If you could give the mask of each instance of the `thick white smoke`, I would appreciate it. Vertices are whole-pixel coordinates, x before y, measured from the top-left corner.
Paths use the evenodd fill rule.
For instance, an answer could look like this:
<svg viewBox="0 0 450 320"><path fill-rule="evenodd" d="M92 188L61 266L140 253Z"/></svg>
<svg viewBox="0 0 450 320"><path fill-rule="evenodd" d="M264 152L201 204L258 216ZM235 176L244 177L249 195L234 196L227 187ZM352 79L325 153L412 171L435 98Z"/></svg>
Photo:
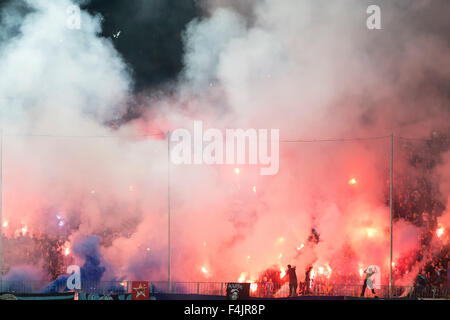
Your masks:
<svg viewBox="0 0 450 320"><path fill-rule="evenodd" d="M216 0L211 6L207 18L192 21L185 31L185 68L176 85L174 97L152 102L144 116L112 132L104 123L121 115L131 94L132 79L125 64L108 39L99 38L102 20L83 11L81 30L68 30L66 9L72 1L26 1L35 11L23 17L11 10L5 11L4 30L19 26L19 33L11 38L3 34L0 49L0 102L4 137L4 220L9 220L11 231L28 224L32 229L50 228L57 213L77 227L73 235L115 234L112 241L103 243L101 251L109 265L104 278L165 280L167 267L167 143L162 136L135 138L131 137L180 127L191 128L193 120L203 120L206 127L229 128L280 128L281 139L380 136L394 133L424 137L433 128L445 128L450 120L445 98L438 89L426 83L423 73L431 72L436 79L446 79L450 74L449 58L441 54L449 48L444 39L414 33L398 23L395 14L402 11L393 5L383 21L383 31L369 31L366 27L366 5L358 1L334 3L327 1L253 1L243 7L237 2L227 6ZM230 166L173 166L171 174L173 237L173 272L175 280L235 280L245 271L248 280L255 280L260 272L274 265L296 264L301 273L308 264L329 265L338 272L355 274L363 266L378 264L386 275L389 252L389 212L384 200L389 164L388 139L362 142L282 143L280 151L280 172L275 177L260 177L257 168L243 166L239 177ZM395 259L418 247L418 228L402 221L395 226ZM307 245L312 227L319 231L321 240L317 246ZM347 182L354 176L358 182L353 188ZM391 32L395 43L382 37ZM448 177L447 160L441 172ZM428 89L414 94L422 85ZM50 136L23 136L31 133Z"/></svg>

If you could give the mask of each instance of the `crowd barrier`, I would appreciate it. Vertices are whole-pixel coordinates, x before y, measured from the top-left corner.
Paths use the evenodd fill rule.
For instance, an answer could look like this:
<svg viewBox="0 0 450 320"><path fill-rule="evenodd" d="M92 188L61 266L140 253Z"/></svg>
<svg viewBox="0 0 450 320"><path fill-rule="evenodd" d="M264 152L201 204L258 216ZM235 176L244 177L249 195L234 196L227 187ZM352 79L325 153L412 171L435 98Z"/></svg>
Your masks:
<svg viewBox="0 0 450 320"><path fill-rule="evenodd" d="M164 294L222 296L226 296L227 282L171 282L170 284L166 281L149 281L149 294ZM3 280L1 283L1 288L0 292L16 294L31 294L36 293L45 294L69 292L64 281L55 281L51 283L44 281L22 280ZM447 287L428 287L394 286L391 295L389 295L389 286L382 286L375 290L377 297L382 298L396 297L397 298L433 298L450 299L450 289ZM328 284L316 283L310 287L309 292L305 292L305 288L298 288L297 295L304 296L339 296L360 297L362 288L362 284ZM82 281L80 290L73 290L90 294L107 295L118 295L131 293L132 281L103 281L99 282L89 281ZM251 284L250 297L257 298L285 298L289 296L289 287L288 283L269 283L265 284L257 283ZM374 297L370 289L366 287L365 297Z"/></svg>

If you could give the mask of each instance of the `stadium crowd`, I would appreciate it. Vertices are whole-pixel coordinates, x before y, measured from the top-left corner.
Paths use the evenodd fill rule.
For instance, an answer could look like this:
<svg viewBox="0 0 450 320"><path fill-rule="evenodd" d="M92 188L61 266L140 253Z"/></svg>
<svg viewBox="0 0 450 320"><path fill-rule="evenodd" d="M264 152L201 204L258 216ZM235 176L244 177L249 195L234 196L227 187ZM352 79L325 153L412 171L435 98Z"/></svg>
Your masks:
<svg viewBox="0 0 450 320"><path fill-rule="evenodd" d="M9 237L3 236L2 240L3 252L3 271L5 276L12 266L28 265L41 266L44 274L48 276L49 280L53 280L62 274L66 272L65 267L71 264L71 256L66 254L65 240L48 234L40 233L35 233L31 235L28 233L19 233Z"/></svg>
<svg viewBox="0 0 450 320"><path fill-rule="evenodd" d="M393 202L394 220L403 219L413 224L421 229L420 242L420 249L400 258L394 269L395 275L398 278L411 271L418 262L422 267L417 277L424 278L422 282L431 287L442 287L448 285L448 266L450 244L440 241L436 231L439 227L438 218L444 213L448 195L441 194L436 176L436 167L443 162L442 155L450 150L450 134L433 132L430 138L425 140L397 139L401 149L400 157L405 157L407 165L394 176L394 197ZM390 201L386 192L386 204Z"/></svg>

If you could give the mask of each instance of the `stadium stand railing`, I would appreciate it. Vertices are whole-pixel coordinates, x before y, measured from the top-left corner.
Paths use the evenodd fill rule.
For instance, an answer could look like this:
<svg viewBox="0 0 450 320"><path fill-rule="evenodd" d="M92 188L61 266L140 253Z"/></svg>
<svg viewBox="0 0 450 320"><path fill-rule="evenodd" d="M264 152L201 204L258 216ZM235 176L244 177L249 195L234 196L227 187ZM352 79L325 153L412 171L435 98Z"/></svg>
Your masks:
<svg viewBox="0 0 450 320"><path fill-rule="evenodd" d="M227 282L171 282L170 291L169 286L167 281L149 281L149 289L150 293L157 293L190 294L226 296ZM52 283L45 281L23 280L3 280L0 292L5 293L27 294L32 293L54 293L71 291L67 289L65 281L55 281ZM446 287L428 287L394 286L392 292L392 297L401 298L413 298L450 299L450 288ZM320 296L339 296L360 297L362 285L338 284L325 284L317 283L310 288L309 293L302 293L302 289L298 288L299 295ZM131 293L132 281L103 281L99 282L89 281L82 281L80 291L92 294L118 294ZM284 298L289 296L289 287L288 283L270 283L269 285L255 284L251 284L250 297L269 298ZM374 289L378 298L389 298L389 286L382 286L378 289ZM366 289L365 297L374 297L370 288Z"/></svg>

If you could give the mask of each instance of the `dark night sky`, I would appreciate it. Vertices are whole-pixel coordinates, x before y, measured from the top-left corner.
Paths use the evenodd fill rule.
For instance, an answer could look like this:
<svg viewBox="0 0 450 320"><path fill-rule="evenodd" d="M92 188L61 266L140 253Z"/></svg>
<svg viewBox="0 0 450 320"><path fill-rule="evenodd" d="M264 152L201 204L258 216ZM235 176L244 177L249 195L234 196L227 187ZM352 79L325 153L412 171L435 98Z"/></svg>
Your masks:
<svg viewBox="0 0 450 320"><path fill-rule="evenodd" d="M92 0L82 7L93 13L100 13L104 18L102 27L103 31L102 36L112 39L115 46L132 69L135 82L135 92L146 88L159 85L176 78L182 67L182 56L183 52L182 33L188 22L200 15L202 11L195 0L134 0L130 1L118 0ZM14 2L16 6L20 6L20 0L0 0L0 9L5 5ZM111 36L120 30L122 34L116 39ZM26 8L20 11L27 12Z"/></svg>
<svg viewBox="0 0 450 320"><path fill-rule="evenodd" d="M92 0L86 7L91 13L99 13L105 18L103 22L103 37L109 37L120 30L121 34L117 39L113 38L113 43L128 64L130 64L134 73L135 87L137 91L146 87L159 84L175 78L182 68L182 56L183 52L182 33L187 23L200 14L200 9L196 5L194 0L154 0L150 1L142 0L127 1L119 0Z"/></svg>

